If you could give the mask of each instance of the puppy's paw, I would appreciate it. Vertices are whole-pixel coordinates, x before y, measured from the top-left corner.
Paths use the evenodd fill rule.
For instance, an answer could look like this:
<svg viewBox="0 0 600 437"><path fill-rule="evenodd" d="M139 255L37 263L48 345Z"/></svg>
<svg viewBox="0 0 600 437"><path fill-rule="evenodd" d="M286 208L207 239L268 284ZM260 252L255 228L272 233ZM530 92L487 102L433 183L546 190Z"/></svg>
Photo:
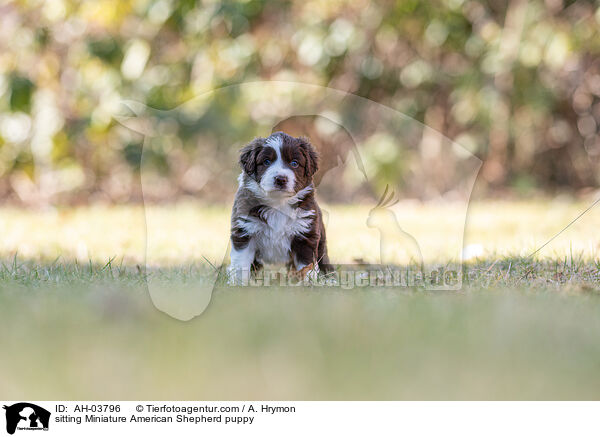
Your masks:
<svg viewBox="0 0 600 437"><path fill-rule="evenodd" d="M288 273L288 277L295 286L301 284L305 285L316 284L318 279L318 267L316 267L314 263L311 263L298 270L292 270Z"/></svg>
<svg viewBox="0 0 600 437"><path fill-rule="evenodd" d="M311 263L298 270L290 269L288 273L288 279L293 285L297 285L304 281L306 277L310 272L310 271L314 269L314 263Z"/></svg>
<svg viewBox="0 0 600 437"><path fill-rule="evenodd" d="M246 286L249 284L250 274L250 269L239 268L230 266L227 271L227 285L232 286Z"/></svg>
<svg viewBox="0 0 600 437"><path fill-rule="evenodd" d="M318 267L315 267L312 263L302 269L302 274L304 282L307 283L316 284L318 279Z"/></svg>

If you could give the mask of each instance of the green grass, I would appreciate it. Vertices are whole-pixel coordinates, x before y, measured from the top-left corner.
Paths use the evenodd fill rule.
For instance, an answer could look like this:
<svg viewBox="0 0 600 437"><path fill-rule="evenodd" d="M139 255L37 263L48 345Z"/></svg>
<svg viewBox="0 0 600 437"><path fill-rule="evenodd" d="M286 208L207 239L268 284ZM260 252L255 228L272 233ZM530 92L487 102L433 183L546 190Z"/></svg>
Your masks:
<svg viewBox="0 0 600 437"><path fill-rule="evenodd" d="M485 247L483 256L465 264L462 290L437 292L416 288L363 287L350 290L332 287L217 288L203 314L185 323L157 310L156 306L179 305L181 311L199 304L196 291L206 289L214 272L211 264L222 257L219 237L228 224L226 208L202 208L202 213L212 226L196 233L198 206L153 207L151 220L166 226L164 233L154 240L148 268L144 264L144 211L139 207L96 207L37 212L12 209L0 210L0 224L5 231L0 246L0 375L0 397L7 399L369 399L599 399L600 358L600 273L596 255L598 212L593 211L534 257L526 257L586 206L578 203L489 203L472 205L464 240ZM450 204L405 206L407 225L416 234L425 235L429 226L432 235L418 239L424 246L452 252L439 237L460 223ZM343 241L343 233L357 229L368 209L341 207L329 209L338 222L329 234L333 258L345 253L368 260L375 256L368 243L377 241L378 234L367 234L359 250ZM215 239L206 252L199 251L203 231Z"/></svg>

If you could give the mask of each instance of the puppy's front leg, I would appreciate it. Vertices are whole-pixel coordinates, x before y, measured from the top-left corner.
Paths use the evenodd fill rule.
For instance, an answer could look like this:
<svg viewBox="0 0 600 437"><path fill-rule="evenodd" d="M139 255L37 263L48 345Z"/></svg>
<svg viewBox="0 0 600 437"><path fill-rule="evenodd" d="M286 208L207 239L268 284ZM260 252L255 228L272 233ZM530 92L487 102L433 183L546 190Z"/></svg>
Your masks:
<svg viewBox="0 0 600 437"><path fill-rule="evenodd" d="M228 269L228 285L248 285L250 278L252 264L255 258L256 251L254 241L250 238L245 245L236 244L232 239L231 244L231 263Z"/></svg>
<svg viewBox="0 0 600 437"><path fill-rule="evenodd" d="M306 281L317 281L319 269L318 267L316 257L316 244L309 239L301 237L295 237L292 241L291 246L291 250L295 267L298 273L300 273L303 277L302 279Z"/></svg>

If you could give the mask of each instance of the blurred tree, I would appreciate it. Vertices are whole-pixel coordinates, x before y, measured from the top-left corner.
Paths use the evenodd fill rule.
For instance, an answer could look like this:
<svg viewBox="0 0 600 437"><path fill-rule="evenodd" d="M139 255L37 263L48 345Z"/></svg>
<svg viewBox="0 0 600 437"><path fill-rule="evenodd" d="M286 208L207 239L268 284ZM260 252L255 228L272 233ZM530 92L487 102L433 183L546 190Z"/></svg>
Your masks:
<svg viewBox="0 0 600 437"><path fill-rule="evenodd" d="M481 176L489 190L515 190L522 195L540 190L575 190L598 186L600 103L600 10L598 2L562 0L435 0L430 2L406 0L380 2L307 0L302 2L250 0L208 1L178 0L101 0L92 2L69 0L5 0L0 7L0 196L24 203L44 201L137 200L141 194L135 182L141 159L140 139L112 119L122 99L138 100L156 108L171 109L210 89L252 80L288 80L328 86L378 101L434 128L485 160ZM169 196L189 192L190 157L197 152L199 134L205 147L239 147L240 137L256 135L256 126L238 125L235 136L217 122L225 115L235 118L237 95L224 95L195 118L156 122L170 134L170 144L153 145L147 157L173 178ZM390 169L382 165L374 174L390 178ZM382 148L375 137L369 146ZM217 150L206 159L219 159ZM359 118L365 114L344 115Z"/></svg>
<svg viewBox="0 0 600 437"><path fill-rule="evenodd" d="M13 74L10 78L8 88L9 86L10 93L9 100L10 110L14 112L29 112L31 109L31 102L34 85L28 78Z"/></svg>

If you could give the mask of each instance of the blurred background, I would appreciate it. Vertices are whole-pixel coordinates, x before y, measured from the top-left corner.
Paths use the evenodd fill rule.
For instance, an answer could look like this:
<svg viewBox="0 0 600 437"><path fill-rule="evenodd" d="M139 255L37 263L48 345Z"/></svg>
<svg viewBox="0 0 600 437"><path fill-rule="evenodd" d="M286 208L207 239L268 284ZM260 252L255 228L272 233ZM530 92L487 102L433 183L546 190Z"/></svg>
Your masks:
<svg viewBox="0 0 600 437"><path fill-rule="evenodd" d="M147 399L597 399L599 394L600 208L593 209L547 246L542 246L590 205L600 184L600 2L580 0L398 0L206 1L178 0L0 0L0 333L0 375L0 398ZM217 289L203 315L185 324L166 315L183 310L198 316L197 287L215 286L211 279L227 251L231 195L235 187L237 150L256 135L268 135L273 128L308 135L325 157L318 201L327 213L328 249L333 262L382 263L382 242L398 243L405 234L415 237L426 263L463 260L463 289L452 293L370 287L353 290L306 288ZM366 222L386 185L393 185L400 200L390 227L366 227ZM164 287L159 297L148 285ZM475 202L468 203L475 178ZM134 102L124 114L123 101Z"/></svg>
<svg viewBox="0 0 600 437"><path fill-rule="evenodd" d="M219 87L259 80L279 80L308 83L339 89L391 107L445 135L484 161L477 183L478 196L528 196L561 192L578 195L598 188L600 100L600 4L591 1L535 0L488 1L440 0L425 2L411 0L378 2L309 0L300 2L247 0L222 2L161 0L33 1L3 0L0 4L0 199L11 204L28 205L137 202L141 200L140 169L143 139L114 120L122 99L131 99L156 109L174 109L192 98ZM216 153L199 163L194 157L198 139L196 131L174 124L174 144L152 148L149 158L158 163L170 186L154 197L158 202L196 194L207 184L206 172L219 157ZM215 99L194 119L194 125L207 126L222 118L235 120L237 97ZM240 131L250 139L257 131L242 116L236 138L228 138L225 127L201 138L205 146L214 148L240 148ZM367 158L374 179L391 176L376 154Z"/></svg>

